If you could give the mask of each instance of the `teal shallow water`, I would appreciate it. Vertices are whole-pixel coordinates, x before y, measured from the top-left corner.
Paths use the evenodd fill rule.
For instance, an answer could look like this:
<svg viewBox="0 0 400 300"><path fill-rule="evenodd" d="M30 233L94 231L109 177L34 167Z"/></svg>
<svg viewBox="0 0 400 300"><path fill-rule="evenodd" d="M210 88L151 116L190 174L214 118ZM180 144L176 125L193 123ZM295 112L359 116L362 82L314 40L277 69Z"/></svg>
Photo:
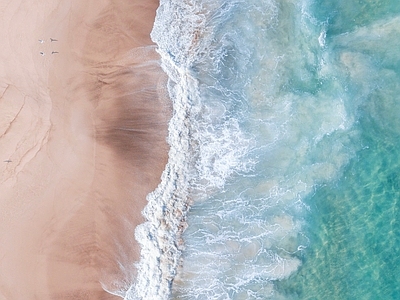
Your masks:
<svg viewBox="0 0 400 300"><path fill-rule="evenodd" d="M334 51L344 59L350 58L353 63L345 62L349 69L348 91L360 105L356 112L357 120L356 128L361 134L354 142L361 146L338 179L318 187L305 201L311 208L311 212L306 219L306 231L310 240L309 248L304 252L302 267L288 279L277 282L277 289L288 299L400 299L400 293L400 131L399 121L400 113L400 79L399 58L400 40L398 15L400 7L395 1L338 1L330 3L322 1L314 9L321 4L325 11L325 16L330 15L326 39L332 43Z"/></svg>
<svg viewBox="0 0 400 300"><path fill-rule="evenodd" d="M375 123L366 121L363 125L363 143L368 146L357 154L339 180L321 187L306 201L313 209L306 223L310 239L310 247L304 253L303 264L299 271L289 279L276 283L280 291L289 299L400 299L400 164L399 137L378 129Z"/></svg>

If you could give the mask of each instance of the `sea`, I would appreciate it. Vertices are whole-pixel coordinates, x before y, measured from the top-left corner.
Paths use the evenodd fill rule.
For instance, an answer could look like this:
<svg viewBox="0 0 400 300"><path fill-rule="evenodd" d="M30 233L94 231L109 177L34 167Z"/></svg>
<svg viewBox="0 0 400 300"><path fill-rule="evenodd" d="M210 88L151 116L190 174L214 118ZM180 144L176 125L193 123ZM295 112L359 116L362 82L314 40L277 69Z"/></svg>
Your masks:
<svg viewBox="0 0 400 300"><path fill-rule="evenodd" d="M136 228L135 236L141 246L141 259L136 266L138 270L137 278L124 295L125 299L179 299L186 300L235 299L400 299L400 2L394 0L161 0L151 37L158 46L162 67L169 77L168 90L173 106L173 115L169 125L169 160L158 188L148 196L148 204L143 213L147 221Z"/></svg>

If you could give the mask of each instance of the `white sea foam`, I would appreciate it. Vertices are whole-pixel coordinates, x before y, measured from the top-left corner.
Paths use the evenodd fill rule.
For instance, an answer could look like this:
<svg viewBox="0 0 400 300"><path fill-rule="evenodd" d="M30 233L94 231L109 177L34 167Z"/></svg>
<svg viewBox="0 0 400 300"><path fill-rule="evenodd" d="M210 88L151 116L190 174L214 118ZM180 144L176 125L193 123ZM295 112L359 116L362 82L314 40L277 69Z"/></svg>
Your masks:
<svg viewBox="0 0 400 300"><path fill-rule="evenodd" d="M161 1L152 33L152 38L159 46L158 51L162 58L162 66L169 77L169 92L173 105L174 113L169 125L168 141L170 146L169 159L160 184L155 191L148 196L148 204L142 213L147 221L136 228L135 236L141 246L141 258L137 266L138 272L137 279L125 295L125 299L167 299L170 294L171 286L177 272L183 247L181 235L186 225L185 217L194 195L201 195L221 186L233 172L248 168L240 160L248 148L247 141L236 120L227 118L218 124L218 131L208 126L206 120L218 119L215 111L207 111L199 94L199 82L193 74L193 65L200 61L210 46L211 40L206 25L218 5L217 0L206 4L200 1L190 0L178 1ZM221 105L219 115L225 115L225 107Z"/></svg>
<svg viewBox="0 0 400 300"><path fill-rule="evenodd" d="M320 46L323 47L325 46L326 32L324 29L322 32L321 30L320 36L319 34L318 41Z"/></svg>

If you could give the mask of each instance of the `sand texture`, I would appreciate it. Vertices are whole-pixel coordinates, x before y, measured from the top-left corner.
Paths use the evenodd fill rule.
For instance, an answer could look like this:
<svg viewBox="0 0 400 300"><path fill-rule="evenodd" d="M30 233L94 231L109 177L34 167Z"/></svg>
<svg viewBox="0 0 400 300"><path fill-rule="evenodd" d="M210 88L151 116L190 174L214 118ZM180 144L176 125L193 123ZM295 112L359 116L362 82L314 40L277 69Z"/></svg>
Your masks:
<svg viewBox="0 0 400 300"><path fill-rule="evenodd" d="M0 0L0 7L0 159L0 300L44 299L121 299L103 290L125 290L136 276L134 264L139 258L139 249L134 237L134 227L143 221L141 211L147 202L145 196L157 186L166 163L168 147L166 140L170 108L166 87L166 77L159 65L159 58L149 36L153 23L158 1L148 0Z"/></svg>

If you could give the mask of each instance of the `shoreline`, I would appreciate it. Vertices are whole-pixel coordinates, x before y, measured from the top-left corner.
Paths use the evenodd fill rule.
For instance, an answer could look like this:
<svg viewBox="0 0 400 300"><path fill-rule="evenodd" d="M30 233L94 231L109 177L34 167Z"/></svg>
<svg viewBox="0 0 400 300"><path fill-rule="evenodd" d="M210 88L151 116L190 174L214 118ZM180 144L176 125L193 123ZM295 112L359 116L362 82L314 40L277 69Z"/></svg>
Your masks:
<svg viewBox="0 0 400 300"><path fill-rule="evenodd" d="M116 4L109 1L90 1L83 4L73 0L63 3L18 1L9 5L2 15L14 14L9 18L3 18L5 32L1 32L2 37L26 35L21 46L21 40L10 38L10 48L2 49L1 58L9 57L0 75L1 85L5 91L0 101L6 119L1 124L0 149L8 163L3 164L0 188L1 199L0 256L0 296L9 300L36 297L43 299L120 299L104 290L122 296L136 278L134 265L139 259L139 246L134 237L134 228L144 221L141 211L147 203L146 196L157 187L168 158L167 129L171 109L166 89L167 76L160 67L160 60L150 36L158 1L126 1ZM17 11L19 6L26 7L30 14L23 16ZM24 57L20 65L15 65L20 56Z"/></svg>

